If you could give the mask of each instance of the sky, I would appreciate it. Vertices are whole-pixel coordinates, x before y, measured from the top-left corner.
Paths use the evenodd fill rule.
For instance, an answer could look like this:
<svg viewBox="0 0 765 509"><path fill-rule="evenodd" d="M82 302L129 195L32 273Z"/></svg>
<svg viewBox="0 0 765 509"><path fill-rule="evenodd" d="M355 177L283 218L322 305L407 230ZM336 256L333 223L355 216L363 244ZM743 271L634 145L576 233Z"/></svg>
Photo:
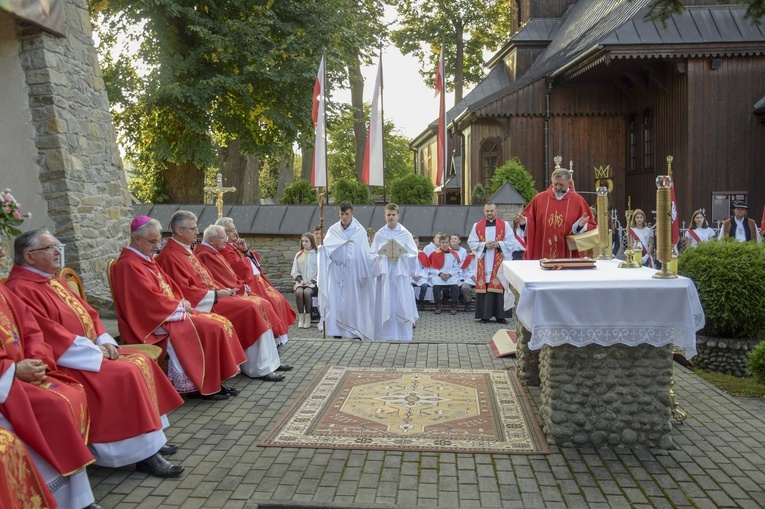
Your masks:
<svg viewBox="0 0 765 509"><path fill-rule="evenodd" d="M395 46L391 45L383 51L383 113L385 121L392 121L401 134L411 139L423 132L429 123L437 119L439 99L434 95L434 88L428 87L419 73L419 63L415 57L403 55ZM377 71L377 61L373 65L361 68L365 82L364 91L364 103L371 103ZM350 90L332 90L330 100L334 102L350 103ZM453 103L453 91L446 94L447 110ZM432 74L435 75L435 67Z"/></svg>

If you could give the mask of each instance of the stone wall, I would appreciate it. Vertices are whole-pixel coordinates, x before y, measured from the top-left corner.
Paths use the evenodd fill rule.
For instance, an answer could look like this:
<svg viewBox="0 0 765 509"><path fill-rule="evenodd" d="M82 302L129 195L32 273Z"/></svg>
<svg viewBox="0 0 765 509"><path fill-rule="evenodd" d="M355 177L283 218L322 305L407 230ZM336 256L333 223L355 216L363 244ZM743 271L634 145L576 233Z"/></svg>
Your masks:
<svg viewBox="0 0 765 509"><path fill-rule="evenodd" d="M711 371L739 377L747 377L751 375L748 369L748 353L760 343L763 339L736 339L712 337L697 335L697 354L693 359L693 365L707 371Z"/></svg>
<svg viewBox="0 0 765 509"><path fill-rule="evenodd" d="M540 424L549 442L559 445L632 446L667 449L672 445L671 403L669 393L669 385L672 374L672 346L656 347L645 345L631 347L620 345L605 347L594 345L582 347L565 345L556 347L543 346L539 357L541 385Z"/></svg>
<svg viewBox="0 0 765 509"><path fill-rule="evenodd" d="M283 293L291 293L294 282L290 275L294 258L300 248L299 244L300 236L249 236L243 235L247 242L248 246L256 250L259 254L263 272L275 287Z"/></svg>
<svg viewBox="0 0 765 509"><path fill-rule="evenodd" d="M67 264L78 271L84 283L90 302L100 309L111 305L105 270L107 263L124 244L130 219L130 202L105 89L92 39L87 0L65 0L66 37L56 37L28 24L20 25L19 37L21 44L19 56L25 74L43 198L47 201L48 213L54 224L48 226L66 246Z"/></svg>

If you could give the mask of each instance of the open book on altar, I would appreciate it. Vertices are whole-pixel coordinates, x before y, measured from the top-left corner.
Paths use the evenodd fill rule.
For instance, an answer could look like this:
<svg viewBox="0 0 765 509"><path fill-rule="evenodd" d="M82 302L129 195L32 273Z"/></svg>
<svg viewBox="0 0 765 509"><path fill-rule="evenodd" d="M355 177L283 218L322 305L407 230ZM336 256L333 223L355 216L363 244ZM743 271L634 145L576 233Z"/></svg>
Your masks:
<svg viewBox="0 0 765 509"><path fill-rule="evenodd" d="M378 251L378 254L386 256L390 260L397 260L401 255L406 253L407 251L404 247L393 239L390 239L382 245Z"/></svg>

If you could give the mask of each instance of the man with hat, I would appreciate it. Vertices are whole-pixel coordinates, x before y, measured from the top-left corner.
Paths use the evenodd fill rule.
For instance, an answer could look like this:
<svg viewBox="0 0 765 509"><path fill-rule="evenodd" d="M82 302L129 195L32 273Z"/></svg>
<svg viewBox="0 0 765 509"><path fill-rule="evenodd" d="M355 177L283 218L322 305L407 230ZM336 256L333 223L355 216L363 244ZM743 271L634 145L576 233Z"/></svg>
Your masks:
<svg viewBox="0 0 765 509"><path fill-rule="evenodd" d="M739 242L754 241L759 243L761 240L760 234L758 233L755 221L747 217L747 213L748 207L746 203L740 201L733 204L734 212L733 217L724 221L721 228L721 238L732 238Z"/></svg>

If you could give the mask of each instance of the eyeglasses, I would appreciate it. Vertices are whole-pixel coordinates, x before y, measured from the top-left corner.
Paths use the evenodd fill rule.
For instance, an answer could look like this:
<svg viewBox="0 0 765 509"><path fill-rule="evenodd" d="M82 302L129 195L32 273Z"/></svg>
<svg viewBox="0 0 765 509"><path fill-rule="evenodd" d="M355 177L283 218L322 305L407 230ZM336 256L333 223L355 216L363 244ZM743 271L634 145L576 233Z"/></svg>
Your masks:
<svg viewBox="0 0 765 509"><path fill-rule="evenodd" d="M228 228L224 230L226 231L224 232L228 233L235 232L236 230L236 228Z"/></svg>
<svg viewBox="0 0 765 509"><path fill-rule="evenodd" d="M63 244L53 244L55 245L51 245L44 247L40 248L32 249L26 252L46 251L51 252L55 250L61 251L65 248Z"/></svg>
<svg viewBox="0 0 765 509"><path fill-rule="evenodd" d="M151 244L153 246L157 246L161 243L162 239L161 238L153 240L147 238L143 236L137 235L141 238L145 240Z"/></svg>
<svg viewBox="0 0 765 509"><path fill-rule="evenodd" d="M178 227L182 229L187 229L193 231L199 231L198 226L190 227L184 226Z"/></svg>

